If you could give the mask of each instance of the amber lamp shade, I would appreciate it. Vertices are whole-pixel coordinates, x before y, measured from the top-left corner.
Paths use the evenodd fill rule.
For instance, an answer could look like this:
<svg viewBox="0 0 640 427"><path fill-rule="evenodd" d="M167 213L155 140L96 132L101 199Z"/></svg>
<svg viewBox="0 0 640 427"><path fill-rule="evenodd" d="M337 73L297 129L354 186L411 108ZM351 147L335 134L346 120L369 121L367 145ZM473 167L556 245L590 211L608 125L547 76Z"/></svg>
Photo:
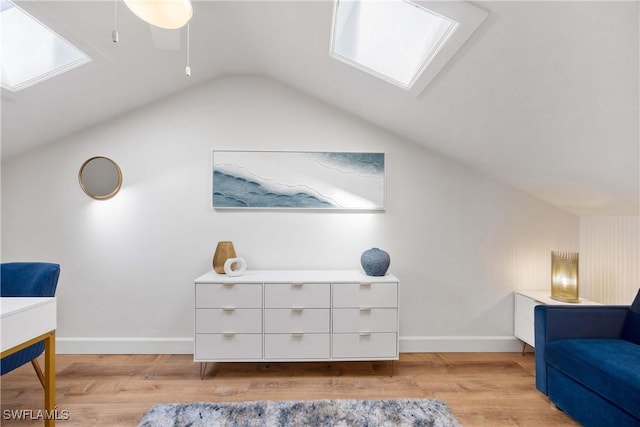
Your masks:
<svg viewBox="0 0 640 427"><path fill-rule="evenodd" d="M578 276L578 253L570 252L557 252L555 251L551 253L551 298L558 301L571 303L575 303L579 302Z"/></svg>
<svg viewBox="0 0 640 427"><path fill-rule="evenodd" d="M227 259L232 258L236 258L236 254L235 249L231 241L220 241L217 245L213 258L213 262L212 262L214 271L219 274L225 274L224 265Z"/></svg>

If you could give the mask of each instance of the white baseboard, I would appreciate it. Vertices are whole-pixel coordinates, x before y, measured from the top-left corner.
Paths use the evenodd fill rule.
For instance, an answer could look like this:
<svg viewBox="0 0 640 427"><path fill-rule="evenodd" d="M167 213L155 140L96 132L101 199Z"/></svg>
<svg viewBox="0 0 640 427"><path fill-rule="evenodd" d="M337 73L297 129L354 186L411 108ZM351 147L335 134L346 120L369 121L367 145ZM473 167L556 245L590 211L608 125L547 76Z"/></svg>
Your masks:
<svg viewBox="0 0 640 427"><path fill-rule="evenodd" d="M164 338L150 337L66 337L56 336L56 353L61 354L193 354L193 337L168 337ZM415 352L516 352L522 350L522 343L513 336L400 336L400 353Z"/></svg>
<svg viewBox="0 0 640 427"><path fill-rule="evenodd" d="M513 336L400 336L400 353L421 352L515 352L522 351L523 343Z"/></svg>
<svg viewBox="0 0 640 427"><path fill-rule="evenodd" d="M150 337L64 337L56 336L56 353L59 354L193 354L193 337L168 337L164 338Z"/></svg>

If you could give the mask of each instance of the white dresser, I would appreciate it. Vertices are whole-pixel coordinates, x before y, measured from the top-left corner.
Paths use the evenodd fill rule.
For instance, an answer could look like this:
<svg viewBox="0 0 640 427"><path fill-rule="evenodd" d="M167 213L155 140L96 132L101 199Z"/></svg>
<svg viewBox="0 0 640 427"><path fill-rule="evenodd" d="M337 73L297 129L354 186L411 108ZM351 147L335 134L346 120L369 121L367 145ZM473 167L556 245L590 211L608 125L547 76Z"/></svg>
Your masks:
<svg viewBox="0 0 640 427"><path fill-rule="evenodd" d="M515 298L514 323L514 336L532 347L535 347L534 314L535 306L540 305L599 305L598 303L580 298L580 303L568 303L555 300L550 298L550 290L545 291L535 290L529 291L515 291Z"/></svg>
<svg viewBox="0 0 640 427"><path fill-rule="evenodd" d="M305 270L259 271L246 271L242 276L231 277L210 271L195 280L195 315L194 362L219 361L289 361L354 360L398 360L398 279L392 275L377 277L367 276L356 270L329 270L317 271Z"/></svg>

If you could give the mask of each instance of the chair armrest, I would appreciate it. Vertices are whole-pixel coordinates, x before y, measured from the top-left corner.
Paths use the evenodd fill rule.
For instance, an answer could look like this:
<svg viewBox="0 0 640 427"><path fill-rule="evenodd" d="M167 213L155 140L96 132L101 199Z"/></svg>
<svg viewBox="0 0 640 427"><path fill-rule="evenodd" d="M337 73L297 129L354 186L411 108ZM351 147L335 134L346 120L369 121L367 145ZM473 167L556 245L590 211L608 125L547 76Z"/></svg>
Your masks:
<svg viewBox="0 0 640 427"><path fill-rule="evenodd" d="M534 315L535 323L535 361L536 389L547 395L547 369L545 357L546 344L554 340L574 338L620 338L626 316L629 310L629 306L554 306L540 305L535 307Z"/></svg>

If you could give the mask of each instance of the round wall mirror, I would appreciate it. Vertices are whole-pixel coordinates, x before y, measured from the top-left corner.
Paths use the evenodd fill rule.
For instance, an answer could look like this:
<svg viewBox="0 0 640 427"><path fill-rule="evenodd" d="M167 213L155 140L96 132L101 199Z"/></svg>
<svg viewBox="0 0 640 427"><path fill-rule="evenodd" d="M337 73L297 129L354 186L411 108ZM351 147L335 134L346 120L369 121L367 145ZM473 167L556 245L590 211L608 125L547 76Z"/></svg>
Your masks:
<svg viewBox="0 0 640 427"><path fill-rule="evenodd" d="M122 183L122 173L120 168L117 163L107 157L97 156L91 158L84 162L79 171L79 178L80 186L86 194L95 199L102 200L108 199L114 196L120 190Z"/></svg>

